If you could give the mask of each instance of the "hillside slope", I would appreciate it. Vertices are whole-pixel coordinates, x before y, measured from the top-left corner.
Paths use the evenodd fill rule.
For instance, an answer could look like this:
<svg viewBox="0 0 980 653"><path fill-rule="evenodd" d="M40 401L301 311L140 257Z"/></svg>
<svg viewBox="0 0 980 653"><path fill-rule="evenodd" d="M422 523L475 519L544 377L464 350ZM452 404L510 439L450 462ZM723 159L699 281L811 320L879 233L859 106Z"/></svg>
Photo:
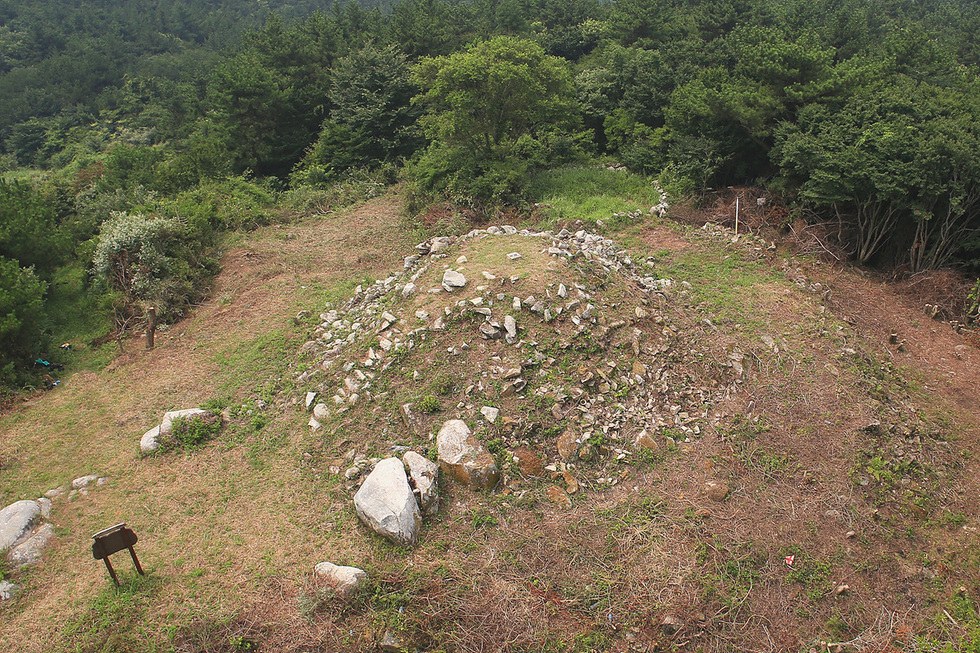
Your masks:
<svg viewBox="0 0 980 653"><path fill-rule="evenodd" d="M540 225L525 233L474 233L402 267L419 239L396 211L401 198L391 194L350 212L257 233L228 252L214 298L164 335L150 353L133 344L105 372L78 376L0 421L0 497L4 506L94 472L109 483L53 505L56 541L38 566L11 575L26 590L0 608L0 639L10 650L375 650L385 633L400 636L406 649L461 651L722 650L937 650L946 641L965 651L978 619L977 460L978 350L948 325L931 320L898 293L854 270L791 257L760 240L715 227L693 228L646 216L601 217L605 225ZM411 551L385 543L361 526L350 504L360 468L405 446L429 454L432 434L454 417L466 420L496 457L504 476L496 491L478 494L444 481L442 507ZM137 439L165 411L210 401L229 408L230 424L204 448L139 457ZM146 580L128 574L123 591L109 590L105 573L88 551L91 533L123 520L137 531ZM349 603L335 600L316 587L310 570L323 559L369 571L369 590ZM301 398L317 390L333 409L320 430L310 431ZM459 292L437 292L446 267L461 271L469 281ZM510 342L483 325L515 316L519 335ZM479 411L486 405L500 410L492 424ZM416 294L399 290L415 274Z"/></svg>

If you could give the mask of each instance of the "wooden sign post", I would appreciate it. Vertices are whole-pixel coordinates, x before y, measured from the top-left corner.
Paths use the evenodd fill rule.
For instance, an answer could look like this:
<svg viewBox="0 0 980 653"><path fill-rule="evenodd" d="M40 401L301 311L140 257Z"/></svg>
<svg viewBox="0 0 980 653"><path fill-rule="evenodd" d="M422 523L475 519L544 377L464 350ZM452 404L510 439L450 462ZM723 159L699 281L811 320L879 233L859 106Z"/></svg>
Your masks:
<svg viewBox="0 0 980 653"><path fill-rule="evenodd" d="M109 560L109 556L124 549L128 549L136 569L140 575L145 575L133 547L139 540L134 531L126 527L126 523L120 523L97 533L93 536L94 542L92 548L94 560L103 560L109 573L117 587L121 585Z"/></svg>

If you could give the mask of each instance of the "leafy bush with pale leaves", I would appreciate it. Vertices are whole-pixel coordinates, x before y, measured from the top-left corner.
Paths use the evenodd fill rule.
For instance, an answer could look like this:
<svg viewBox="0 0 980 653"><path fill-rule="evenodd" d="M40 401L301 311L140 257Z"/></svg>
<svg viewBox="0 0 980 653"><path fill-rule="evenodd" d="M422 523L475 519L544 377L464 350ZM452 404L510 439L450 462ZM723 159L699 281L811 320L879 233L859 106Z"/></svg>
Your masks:
<svg viewBox="0 0 980 653"><path fill-rule="evenodd" d="M107 280L110 286L125 293L135 300L154 300L155 282L159 280L168 263L168 258L165 254L165 241L179 230L177 220L159 217L148 217L140 213L132 214L125 212L114 211L111 218L102 225L93 261L95 274Z"/></svg>

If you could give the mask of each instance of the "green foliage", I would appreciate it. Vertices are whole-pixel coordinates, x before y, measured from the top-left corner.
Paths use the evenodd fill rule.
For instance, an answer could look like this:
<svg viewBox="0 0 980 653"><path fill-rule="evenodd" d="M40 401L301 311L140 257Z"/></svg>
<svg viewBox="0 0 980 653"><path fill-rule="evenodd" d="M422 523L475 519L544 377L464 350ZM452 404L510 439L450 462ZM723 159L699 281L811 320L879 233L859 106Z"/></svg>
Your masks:
<svg viewBox="0 0 980 653"><path fill-rule="evenodd" d="M780 127L773 156L789 177L799 182L802 196L819 206L830 207L852 218L856 233L856 259L869 262L884 246L907 247L905 258L913 271L942 265L957 250L966 234L977 231L980 214L980 170L972 153L980 146L979 108L972 85L941 89L909 78L894 77L856 93L841 107L813 103L801 110L797 122Z"/></svg>
<svg viewBox="0 0 980 653"><path fill-rule="evenodd" d="M220 432L222 424L220 417L203 417L197 416L188 418L177 418L173 420L172 425L173 448L188 450L200 448Z"/></svg>
<svg viewBox="0 0 980 653"><path fill-rule="evenodd" d="M968 314L975 320L980 319L980 279L979 279L968 295Z"/></svg>
<svg viewBox="0 0 980 653"><path fill-rule="evenodd" d="M23 266L35 268L42 275L48 276L58 264L63 262L69 250L70 242L59 224L52 206L33 188L24 183L7 182L0 178L0 256L17 261Z"/></svg>
<svg viewBox="0 0 980 653"><path fill-rule="evenodd" d="M529 179L527 193L529 201L548 205L543 210L548 218L559 218L564 220L593 222L597 219L608 220L614 213L634 211L638 209L647 210L661 200L651 179L638 175L596 167L580 167L576 168L559 168L536 173Z"/></svg>
<svg viewBox="0 0 980 653"><path fill-rule="evenodd" d="M146 308L155 307L160 321L173 320L206 291L206 282L216 271L216 263L210 256L210 231L205 224L178 219L121 212L113 214L110 220L103 224L93 259L93 268L96 275L107 283L110 288L121 293L124 300L123 323L132 317L141 315Z"/></svg>
<svg viewBox="0 0 980 653"><path fill-rule="evenodd" d="M146 618L161 584L161 580L151 573L144 576L133 574L120 574L121 587L115 587L107 577L103 581L106 585L82 610L65 625L62 633L72 641L74 650L84 652L121 653L137 650L150 650L156 644L155 635L146 629Z"/></svg>
<svg viewBox="0 0 980 653"><path fill-rule="evenodd" d="M419 410L424 413L434 413L441 410L441 404L437 397L433 395L426 395L418 401L416 405Z"/></svg>
<svg viewBox="0 0 980 653"><path fill-rule="evenodd" d="M223 179L206 181L178 195L164 208L187 222L188 229L202 238L209 239L213 232L253 229L271 222L269 208L273 205L275 197L272 191L260 183L242 176L231 176Z"/></svg>
<svg viewBox="0 0 980 653"><path fill-rule="evenodd" d="M509 37L497 37L474 45L464 52L420 61L415 72L415 80L422 90L419 101L427 107L422 123L428 136L452 147L460 147L488 158L497 158L522 136L535 134L545 125L560 129L574 124L574 104L570 71L559 59L546 55L543 49L533 42Z"/></svg>
<svg viewBox="0 0 980 653"><path fill-rule="evenodd" d="M422 193L438 192L457 200L472 199L479 203L495 203L514 200L522 190L528 172L559 160L573 158L581 147L574 133L576 117L571 74L563 61L547 55L535 42L509 37L497 37L473 45L464 52L421 60L415 70L414 79L423 92L416 99L427 108L420 121L427 135L434 142L409 173Z"/></svg>
<svg viewBox="0 0 980 653"><path fill-rule="evenodd" d="M422 145L422 134L415 123L420 110L410 102L416 90L410 81L407 58L393 47L381 48L370 45L339 59L334 66L329 97L333 106L328 120L324 122L318 139L291 175L293 183L322 183L333 178L342 171L353 168L376 166L380 163L411 155Z"/></svg>
<svg viewBox="0 0 980 653"><path fill-rule="evenodd" d="M157 291L156 285L169 261L164 252L166 240L174 236L179 229L178 223L173 219L118 212L102 225L93 261L93 268L96 274L105 279L111 287L128 295L135 301L154 301Z"/></svg>
<svg viewBox="0 0 980 653"><path fill-rule="evenodd" d="M793 555L793 562L787 576L787 580L802 585L807 596L812 602L816 602L829 595L834 585L830 582L833 566L827 561L814 557L797 546L783 548L779 555L784 557Z"/></svg>
<svg viewBox="0 0 980 653"><path fill-rule="evenodd" d="M19 372L26 369L27 363L37 355L42 338L41 327L44 316L43 300L48 285L36 277L32 268L23 268L16 262L0 256L0 385L8 385L15 381Z"/></svg>

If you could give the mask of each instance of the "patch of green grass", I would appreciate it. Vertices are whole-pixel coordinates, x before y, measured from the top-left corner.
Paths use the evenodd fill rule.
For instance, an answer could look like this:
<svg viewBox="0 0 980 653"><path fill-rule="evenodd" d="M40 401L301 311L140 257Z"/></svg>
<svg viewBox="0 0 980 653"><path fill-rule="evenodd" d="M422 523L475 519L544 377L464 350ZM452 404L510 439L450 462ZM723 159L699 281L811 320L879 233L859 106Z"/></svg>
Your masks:
<svg viewBox="0 0 980 653"><path fill-rule="evenodd" d="M288 365L302 341L299 333L276 330L260 335L248 342L236 343L216 353L214 359L221 369L216 390L219 394L235 395L239 393L258 396L268 401L277 395L291 391L294 383L288 375Z"/></svg>
<svg viewBox="0 0 980 653"><path fill-rule="evenodd" d="M156 641L158 634L149 632L148 612L153 606L155 596L162 585L162 580L151 573L143 577L134 573L132 575L120 574L121 586L117 588L106 578L107 584L82 612L69 620L63 629L62 635L74 644L73 650L79 653L125 653L136 650L148 651L165 649L161 642Z"/></svg>
<svg viewBox="0 0 980 653"><path fill-rule="evenodd" d="M489 528L497 525L497 518L488 512L481 510L475 510L472 515L472 524L474 528Z"/></svg>
<svg viewBox="0 0 980 653"><path fill-rule="evenodd" d="M813 603L829 595L834 586L829 581L833 568L832 564L828 561L819 559L811 555L798 546L791 546L782 548L780 552L781 557L793 556L793 562L787 577L788 581L798 583L803 586L805 594Z"/></svg>
<svg viewBox="0 0 980 653"><path fill-rule="evenodd" d="M440 411L442 407L438 398L430 394L423 397L416 402L416 406L419 411L429 414Z"/></svg>
<svg viewBox="0 0 980 653"><path fill-rule="evenodd" d="M651 180L636 174L591 167L587 168L567 168L545 171L532 176L528 188L528 196L535 202L551 205L542 211L545 218L594 223L597 219L608 220L616 213L634 211L639 209L645 212L660 201L660 197Z"/></svg>
<svg viewBox="0 0 980 653"><path fill-rule="evenodd" d="M755 548L751 542L733 543L725 545L716 542L713 546L705 545L699 549L697 560L708 567L701 580L705 599L718 601L728 610L737 610L748 597L754 586L760 581L761 575L759 570L765 562L764 552Z"/></svg>
<svg viewBox="0 0 980 653"><path fill-rule="evenodd" d="M661 270L659 274L678 283L687 282L691 284L690 296L716 324L725 319L740 323L743 327L761 331L770 325L753 308L759 305L757 287L772 281L768 268L761 263L747 258L739 251L728 251L722 252L715 248L711 248L706 251L688 251L677 254L675 260Z"/></svg>

